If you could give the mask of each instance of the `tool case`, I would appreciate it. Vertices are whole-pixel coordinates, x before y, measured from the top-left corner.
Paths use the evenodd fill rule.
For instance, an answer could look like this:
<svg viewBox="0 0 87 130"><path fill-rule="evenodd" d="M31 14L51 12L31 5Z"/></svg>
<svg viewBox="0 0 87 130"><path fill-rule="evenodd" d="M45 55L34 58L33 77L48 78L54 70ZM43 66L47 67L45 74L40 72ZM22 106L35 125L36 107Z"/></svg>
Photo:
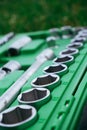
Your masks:
<svg viewBox="0 0 87 130"><path fill-rule="evenodd" d="M65 26L60 28L54 28L49 30L17 34L11 33L8 34L0 37L1 41L0 42L0 96L0 104L2 104L3 96L8 90L27 70L29 68L33 65L38 58L36 58L40 55L39 61L41 64L31 75L28 79L21 87L20 91L14 96L15 98L9 102L8 106L5 106L7 102L4 100L4 108L0 112L0 130L14 129L15 130L36 130L34 129L41 130L79 130L79 123L81 118L81 114L84 107L84 105L87 100L87 30L85 27L81 27L77 28L69 26ZM53 56L49 60L45 55L46 60L43 61L44 57L42 51L46 50L47 55L49 52L46 48L52 50ZM10 95L14 93L10 91L5 99L8 99ZM32 72L38 65L38 63L32 67ZM27 79L21 79L20 84ZM10 34L10 38L8 38L9 34ZM15 91L15 88L12 89Z"/></svg>

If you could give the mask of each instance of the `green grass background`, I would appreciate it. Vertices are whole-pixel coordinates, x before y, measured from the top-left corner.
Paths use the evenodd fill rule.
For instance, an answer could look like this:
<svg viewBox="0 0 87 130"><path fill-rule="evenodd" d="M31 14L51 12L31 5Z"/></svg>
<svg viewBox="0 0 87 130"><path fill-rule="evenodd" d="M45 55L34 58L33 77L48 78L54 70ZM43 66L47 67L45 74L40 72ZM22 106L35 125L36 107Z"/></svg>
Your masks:
<svg viewBox="0 0 87 130"><path fill-rule="evenodd" d="M32 31L43 30L48 29L54 27L58 27L66 25L79 26L86 26L87 24L87 0L0 0L0 34L4 34L11 31L17 32L27 32Z"/></svg>

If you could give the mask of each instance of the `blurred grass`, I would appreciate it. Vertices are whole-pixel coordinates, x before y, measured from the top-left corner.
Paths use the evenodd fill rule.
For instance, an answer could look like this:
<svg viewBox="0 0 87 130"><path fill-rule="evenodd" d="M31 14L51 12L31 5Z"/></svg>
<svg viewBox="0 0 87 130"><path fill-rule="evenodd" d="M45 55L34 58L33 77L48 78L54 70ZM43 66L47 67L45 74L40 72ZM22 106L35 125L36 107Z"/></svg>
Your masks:
<svg viewBox="0 0 87 130"><path fill-rule="evenodd" d="M2 1L0 0L0 34L2 34L6 33L10 31L19 32L26 32L39 30L43 30L48 29L54 27L58 27L66 25L79 26L86 26L87 24L87 1L85 0L37 0L39 1L33 0L4 0Z"/></svg>

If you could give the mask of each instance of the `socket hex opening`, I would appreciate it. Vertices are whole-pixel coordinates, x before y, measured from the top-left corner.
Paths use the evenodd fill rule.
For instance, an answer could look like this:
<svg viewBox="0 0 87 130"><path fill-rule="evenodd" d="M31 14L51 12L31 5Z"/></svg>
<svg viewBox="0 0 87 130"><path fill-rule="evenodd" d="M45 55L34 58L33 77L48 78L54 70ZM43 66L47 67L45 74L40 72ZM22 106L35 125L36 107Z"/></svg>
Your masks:
<svg viewBox="0 0 87 130"><path fill-rule="evenodd" d="M11 56L15 56L19 54L19 50L15 48L9 48L8 51L8 55Z"/></svg>
<svg viewBox="0 0 87 130"><path fill-rule="evenodd" d="M82 42L82 43L86 41L87 39L85 37L81 37L78 35L73 39L71 40L72 44L74 42Z"/></svg>
<svg viewBox="0 0 87 130"><path fill-rule="evenodd" d="M85 30L81 31L77 34L81 37L85 37L86 39L87 35L87 31L83 31Z"/></svg>
<svg viewBox="0 0 87 130"><path fill-rule="evenodd" d="M8 113L5 113L3 115L2 123L4 123L4 124L14 124L25 120L31 116L32 112L31 112L32 110L31 109L28 110L28 109L25 110L20 108L20 107L17 107L15 110L13 110L14 111L8 112ZM21 116L19 117L19 115ZM16 115L17 114L17 115ZM14 118L13 117L14 117ZM13 119L12 118L13 118Z"/></svg>
<svg viewBox="0 0 87 130"><path fill-rule="evenodd" d="M53 65L45 67L44 72L47 73L53 73L57 74L62 75L66 73L68 68L67 67L65 64L57 64Z"/></svg>
<svg viewBox="0 0 87 130"><path fill-rule="evenodd" d="M69 48L74 48L79 49L83 47L83 44L80 42L75 42L70 44L66 47Z"/></svg>
<svg viewBox="0 0 87 130"><path fill-rule="evenodd" d="M76 56L79 52L78 49L70 48L69 48L65 50L61 52L60 51L60 55L72 55Z"/></svg>
<svg viewBox="0 0 87 130"><path fill-rule="evenodd" d="M31 106L25 105L21 105L19 106L14 107L10 108L9 108L1 113L0 114L0 126L3 127L7 128L16 127L22 128L27 126L31 126L29 125L32 124L36 119L37 113L35 108Z"/></svg>
<svg viewBox="0 0 87 130"><path fill-rule="evenodd" d="M51 75L49 75L42 77L38 77L36 81L34 82L33 83L37 85L43 85L53 83L56 79L56 77L52 77Z"/></svg>
<svg viewBox="0 0 87 130"><path fill-rule="evenodd" d="M22 93L18 96L18 99L19 103L25 104L29 104L28 105L30 104L33 105L38 108L39 107L45 103L50 99L50 91L48 89L44 88L35 88L31 89Z"/></svg>
<svg viewBox="0 0 87 130"><path fill-rule="evenodd" d="M67 65L69 65L74 61L74 57L69 55L66 55L62 56L55 58L53 62L55 63L59 63L57 64L62 63L63 63Z"/></svg>
<svg viewBox="0 0 87 130"><path fill-rule="evenodd" d="M32 89L34 90L22 93L21 100L24 101L32 101L30 102L34 101L39 100L43 98L47 95L47 90L39 89Z"/></svg>
<svg viewBox="0 0 87 130"><path fill-rule="evenodd" d="M60 77L54 74L45 74L47 75L43 75L36 78L31 82L31 85L36 88L41 88L46 87L51 90L55 87L60 83Z"/></svg>

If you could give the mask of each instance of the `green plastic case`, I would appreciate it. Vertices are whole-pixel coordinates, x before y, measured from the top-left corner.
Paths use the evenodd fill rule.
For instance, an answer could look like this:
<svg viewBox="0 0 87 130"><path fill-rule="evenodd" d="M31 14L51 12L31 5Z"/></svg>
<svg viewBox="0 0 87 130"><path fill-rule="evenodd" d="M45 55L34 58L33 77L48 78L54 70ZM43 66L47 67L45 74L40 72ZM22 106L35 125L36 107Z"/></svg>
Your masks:
<svg viewBox="0 0 87 130"><path fill-rule="evenodd" d="M30 122L30 123L29 127L23 127L23 129L28 130L36 130L34 129L41 130L76 130L78 127L80 116L81 113L84 106L85 101L87 101L87 42L84 42L82 48L78 49L79 53L75 56L72 57L74 57L73 62L67 63L67 70L66 72L61 74L56 74L60 76L60 82L55 84L55 83L51 84L52 90L48 89L51 87L46 87L50 92L50 98L45 103L45 100L41 100L41 103L38 103L34 105L31 102L31 106L34 106L37 112L37 118L35 118L34 122ZM0 67L1 67L7 62L11 60L15 60L19 62L21 65L21 69L11 73L4 77L0 82L0 96L2 96L7 89L24 73L27 69L29 67L35 62L37 55L39 55L44 49L48 48L48 46L46 40L46 38L51 35L50 34L49 30L46 31L32 32L20 34L16 34L12 39L0 47ZM45 76L48 73L44 73L44 69L48 66L54 65L58 65L58 63L54 62L55 57L53 60L49 60L42 64L39 68L29 79L22 88L20 92L18 93L20 94L33 88L32 81L36 78ZM19 38L23 37L24 36L30 36L32 39L32 41L21 49L19 55L15 56L10 56L6 53L10 45ZM71 39L56 39L56 46L52 47L49 48L54 51L56 58L61 57L60 52L68 48L66 47L71 43ZM8 108L14 107L20 105L18 101L18 97L16 97L15 101L11 103L11 104ZM5 127L0 126L0 130L3 130L10 129ZM21 126L14 128L16 127L10 128L13 129L21 130ZM45 78L43 82L50 83L46 81L48 80L49 82L49 77L45 82ZM36 88L42 88L42 86L38 85L40 86ZM12 118L15 118L14 114Z"/></svg>

